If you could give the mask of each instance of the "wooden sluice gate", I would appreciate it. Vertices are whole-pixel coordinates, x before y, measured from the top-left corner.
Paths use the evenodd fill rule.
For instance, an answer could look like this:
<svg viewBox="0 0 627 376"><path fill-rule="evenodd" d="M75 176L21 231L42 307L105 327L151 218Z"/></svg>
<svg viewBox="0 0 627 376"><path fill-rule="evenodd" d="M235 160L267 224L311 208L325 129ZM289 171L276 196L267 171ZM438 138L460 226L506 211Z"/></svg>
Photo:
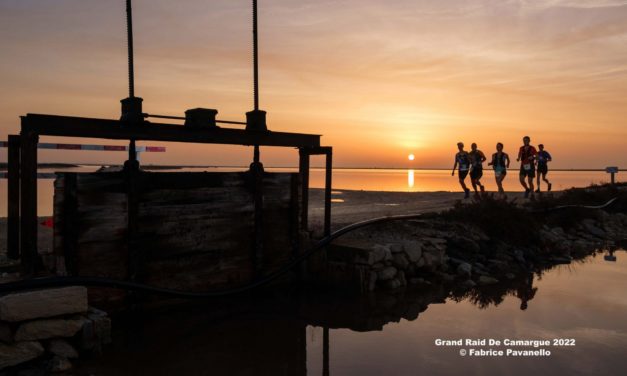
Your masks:
<svg viewBox="0 0 627 376"><path fill-rule="evenodd" d="M53 271L61 275L102 277L146 283L152 286L189 291L196 291L244 285L279 268L304 249L300 236L307 232L309 157L314 154L327 155L327 165L325 229L330 229L331 147L319 147L320 136L299 134L212 127L192 128L177 125L145 123L132 126L123 121L38 115L28 115L22 118L22 132L19 143L11 143L10 154L19 151L20 159L9 164L9 188L19 184L20 189L9 189L9 203L19 203L19 211L9 210L9 223L19 223L19 231L9 231L10 254L20 256L23 274L34 275L51 271L44 268L37 250L37 192L36 187L37 143L40 136L54 136L149 140L296 147L300 152L300 167L298 173L267 173L259 162L253 162L250 170L243 172L145 172L129 163L119 172L73 173L59 173L55 183L54 214L54 254L57 260Z"/></svg>

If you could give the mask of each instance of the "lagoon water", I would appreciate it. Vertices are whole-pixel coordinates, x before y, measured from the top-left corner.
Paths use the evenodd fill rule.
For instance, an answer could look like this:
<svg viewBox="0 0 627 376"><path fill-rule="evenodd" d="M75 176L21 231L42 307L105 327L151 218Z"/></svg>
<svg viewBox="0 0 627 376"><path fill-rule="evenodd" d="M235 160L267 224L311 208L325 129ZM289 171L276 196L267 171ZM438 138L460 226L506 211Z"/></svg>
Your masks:
<svg viewBox="0 0 627 376"><path fill-rule="evenodd" d="M431 191L460 191L457 177L452 177L450 170L364 169L333 169L333 189L338 190L358 190L408 192ZM596 183L609 182L609 175L602 171L551 171L549 177L553 184L553 190L561 190L573 187L581 187ZM47 216L52 214L53 179L40 179L38 183L38 215ZM310 188L324 188L324 170L319 168L312 168L310 180ZM516 169L510 171L504 182L504 189L516 191L521 189ZM207 168L187 168L175 170L159 170L162 171L243 171L244 168L223 167ZM6 179L0 179L0 217L6 216ZM48 173L58 171L90 172L95 170L96 166L83 166L78 168L56 169L40 169L39 171ZM489 191L497 189L492 170L485 170L483 181ZM295 168L267 168L271 172L295 172Z"/></svg>
<svg viewBox="0 0 627 376"><path fill-rule="evenodd" d="M616 251L616 261L605 261L602 252L579 263L559 266L522 283L484 288L478 293L455 297L450 295L435 299L430 291L406 291L401 297L390 294L352 301L341 297L332 302L326 297L309 297L304 299L298 294L267 302L250 304L244 309L225 308L224 314L210 318L202 308L144 316L124 330L118 325L113 345L100 356L79 362L77 374L110 375L150 374L155 375L187 374L244 375L579 375L623 375L627 373L627 319L627 251ZM533 357L459 355L462 349L468 351L538 351L541 355ZM435 346L436 339L501 341L502 346ZM550 341L550 346L504 346L504 340L516 341L523 340ZM423 302L417 318L406 319L407 313L403 301ZM553 340L564 340L560 346L553 346ZM527 302L526 310L520 309L523 301Z"/></svg>

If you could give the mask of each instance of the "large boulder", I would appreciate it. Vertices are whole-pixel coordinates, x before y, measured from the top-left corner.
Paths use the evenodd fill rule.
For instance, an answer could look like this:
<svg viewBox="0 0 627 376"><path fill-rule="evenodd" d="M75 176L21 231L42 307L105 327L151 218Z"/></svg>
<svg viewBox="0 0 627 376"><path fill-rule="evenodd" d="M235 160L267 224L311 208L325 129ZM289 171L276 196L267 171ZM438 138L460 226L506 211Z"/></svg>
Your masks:
<svg viewBox="0 0 627 376"><path fill-rule="evenodd" d="M78 358L78 353L76 349L69 343L65 340L61 339L54 339L49 342L48 347L48 351L53 354L63 358L73 359Z"/></svg>
<svg viewBox="0 0 627 376"><path fill-rule="evenodd" d="M74 336L83 326L86 319L80 318L74 319L48 319L31 321L21 324L18 328L15 334L15 341L23 341L36 340L62 337L63 338Z"/></svg>
<svg viewBox="0 0 627 376"><path fill-rule="evenodd" d="M393 263L395 267L400 270L406 270L409 264L409 262L406 257L405 254L401 253L396 253L394 254L393 255Z"/></svg>
<svg viewBox="0 0 627 376"><path fill-rule="evenodd" d="M44 350L43 346L39 342L33 341L27 342L19 342L12 345L8 345L0 343L0 370L5 368L23 363L36 358L43 354Z"/></svg>
<svg viewBox="0 0 627 376"><path fill-rule="evenodd" d="M78 313L86 312L88 308L87 289L81 286L73 286L75 287L56 288L18 293L7 295L0 297L0 320L4 321L15 322Z"/></svg>
<svg viewBox="0 0 627 376"><path fill-rule="evenodd" d="M415 263L419 261L422 255L422 243L417 241L407 241L403 243L403 249L407 257L410 262Z"/></svg>

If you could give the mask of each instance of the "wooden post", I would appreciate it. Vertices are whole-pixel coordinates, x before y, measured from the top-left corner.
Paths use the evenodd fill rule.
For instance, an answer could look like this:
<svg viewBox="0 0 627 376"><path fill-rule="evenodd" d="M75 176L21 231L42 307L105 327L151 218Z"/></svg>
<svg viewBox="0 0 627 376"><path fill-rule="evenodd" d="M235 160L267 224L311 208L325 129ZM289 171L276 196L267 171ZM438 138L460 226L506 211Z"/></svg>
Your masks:
<svg viewBox="0 0 627 376"><path fill-rule="evenodd" d="M21 172L20 176L21 182L21 227L20 231L21 241L20 247L21 251L21 261L22 271L26 276L36 272L38 261L38 255L37 240L38 236L37 219L37 153L38 135L34 132L28 131L25 134L21 134ZM22 117L22 127L26 121Z"/></svg>
<svg viewBox="0 0 627 376"><path fill-rule="evenodd" d="M611 172L611 184L614 185L615 183L615 172Z"/></svg>
<svg viewBox="0 0 627 376"><path fill-rule="evenodd" d="M16 260L20 255L19 235L20 225L19 223L20 219L20 136L16 135L8 135L8 174L7 189L8 195L7 204L8 208L7 219L7 254L8 258Z"/></svg>
<svg viewBox="0 0 627 376"><path fill-rule="evenodd" d="M302 180L301 193L301 230L308 231L308 222L309 182L309 173L310 157L307 148L299 148L299 174Z"/></svg>
<svg viewBox="0 0 627 376"><path fill-rule="evenodd" d="M325 195L324 218L324 237L331 235L331 205L332 183L332 148L328 148L325 153L326 157L325 175Z"/></svg>
<svg viewBox="0 0 627 376"><path fill-rule="evenodd" d="M67 274L71 276L77 276L79 273L78 266L77 237L77 225L76 221L77 203L77 179L78 177L76 173L65 173L63 176L64 185L63 190L63 218L60 224L62 227L61 229L63 241L63 253Z"/></svg>

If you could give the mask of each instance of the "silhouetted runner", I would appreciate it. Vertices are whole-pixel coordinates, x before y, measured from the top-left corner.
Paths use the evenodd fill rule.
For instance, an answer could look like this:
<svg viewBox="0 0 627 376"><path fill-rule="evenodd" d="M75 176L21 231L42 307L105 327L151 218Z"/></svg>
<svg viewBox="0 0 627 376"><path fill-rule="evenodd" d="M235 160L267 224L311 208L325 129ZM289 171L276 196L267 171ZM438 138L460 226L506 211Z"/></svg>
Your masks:
<svg viewBox="0 0 627 376"><path fill-rule="evenodd" d="M535 176L535 160L537 153L536 148L530 145L530 136L524 136L523 141L524 145L520 147L517 160L521 162L520 171L520 183L525 189L525 198L529 198L530 194L533 196L533 180ZM527 181L524 181L526 177Z"/></svg>
<svg viewBox="0 0 627 376"><path fill-rule="evenodd" d="M539 149L537 157L537 173L538 171L537 180L537 188L536 192L540 193L541 178L547 185L547 191L551 191L552 185L546 177L548 173L548 162L552 161L552 157L548 152L544 150L544 145L539 143L538 147Z"/></svg>
<svg viewBox="0 0 627 376"><path fill-rule="evenodd" d="M516 296L521 300L520 309L525 311L528 307L528 302L534 298L537 291L537 287L533 287L534 275L533 273L528 273L525 278L524 282L519 286L516 292Z"/></svg>
<svg viewBox="0 0 627 376"><path fill-rule="evenodd" d="M474 190L476 195L478 196L478 192L477 187L479 187L482 193L485 192L485 187L479 182L483 174L483 167L482 163L486 160L486 158L483 152L477 149L477 144L472 142L471 146L471 150L469 153L471 164L471 168L470 175L472 186Z"/></svg>
<svg viewBox="0 0 627 376"><path fill-rule="evenodd" d="M461 142L457 142L458 151L455 155L455 160L453 168L452 175L453 176L455 175L455 171L459 166L458 175L460 184L465 193L465 198L468 198L470 190L467 187L465 183L465 179L468 175L471 163L469 153L464 150L464 144Z"/></svg>
<svg viewBox="0 0 627 376"><path fill-rule="evenodd" d="M509 157L507 153L503 152L503 144L499 142L496 145L497 152L492 155L492 160L488 165L493 167L494 172L499 194L503 195L504 198L506 198L502 183L507 173L507 168L509 168L510 162Z"/></svg>

